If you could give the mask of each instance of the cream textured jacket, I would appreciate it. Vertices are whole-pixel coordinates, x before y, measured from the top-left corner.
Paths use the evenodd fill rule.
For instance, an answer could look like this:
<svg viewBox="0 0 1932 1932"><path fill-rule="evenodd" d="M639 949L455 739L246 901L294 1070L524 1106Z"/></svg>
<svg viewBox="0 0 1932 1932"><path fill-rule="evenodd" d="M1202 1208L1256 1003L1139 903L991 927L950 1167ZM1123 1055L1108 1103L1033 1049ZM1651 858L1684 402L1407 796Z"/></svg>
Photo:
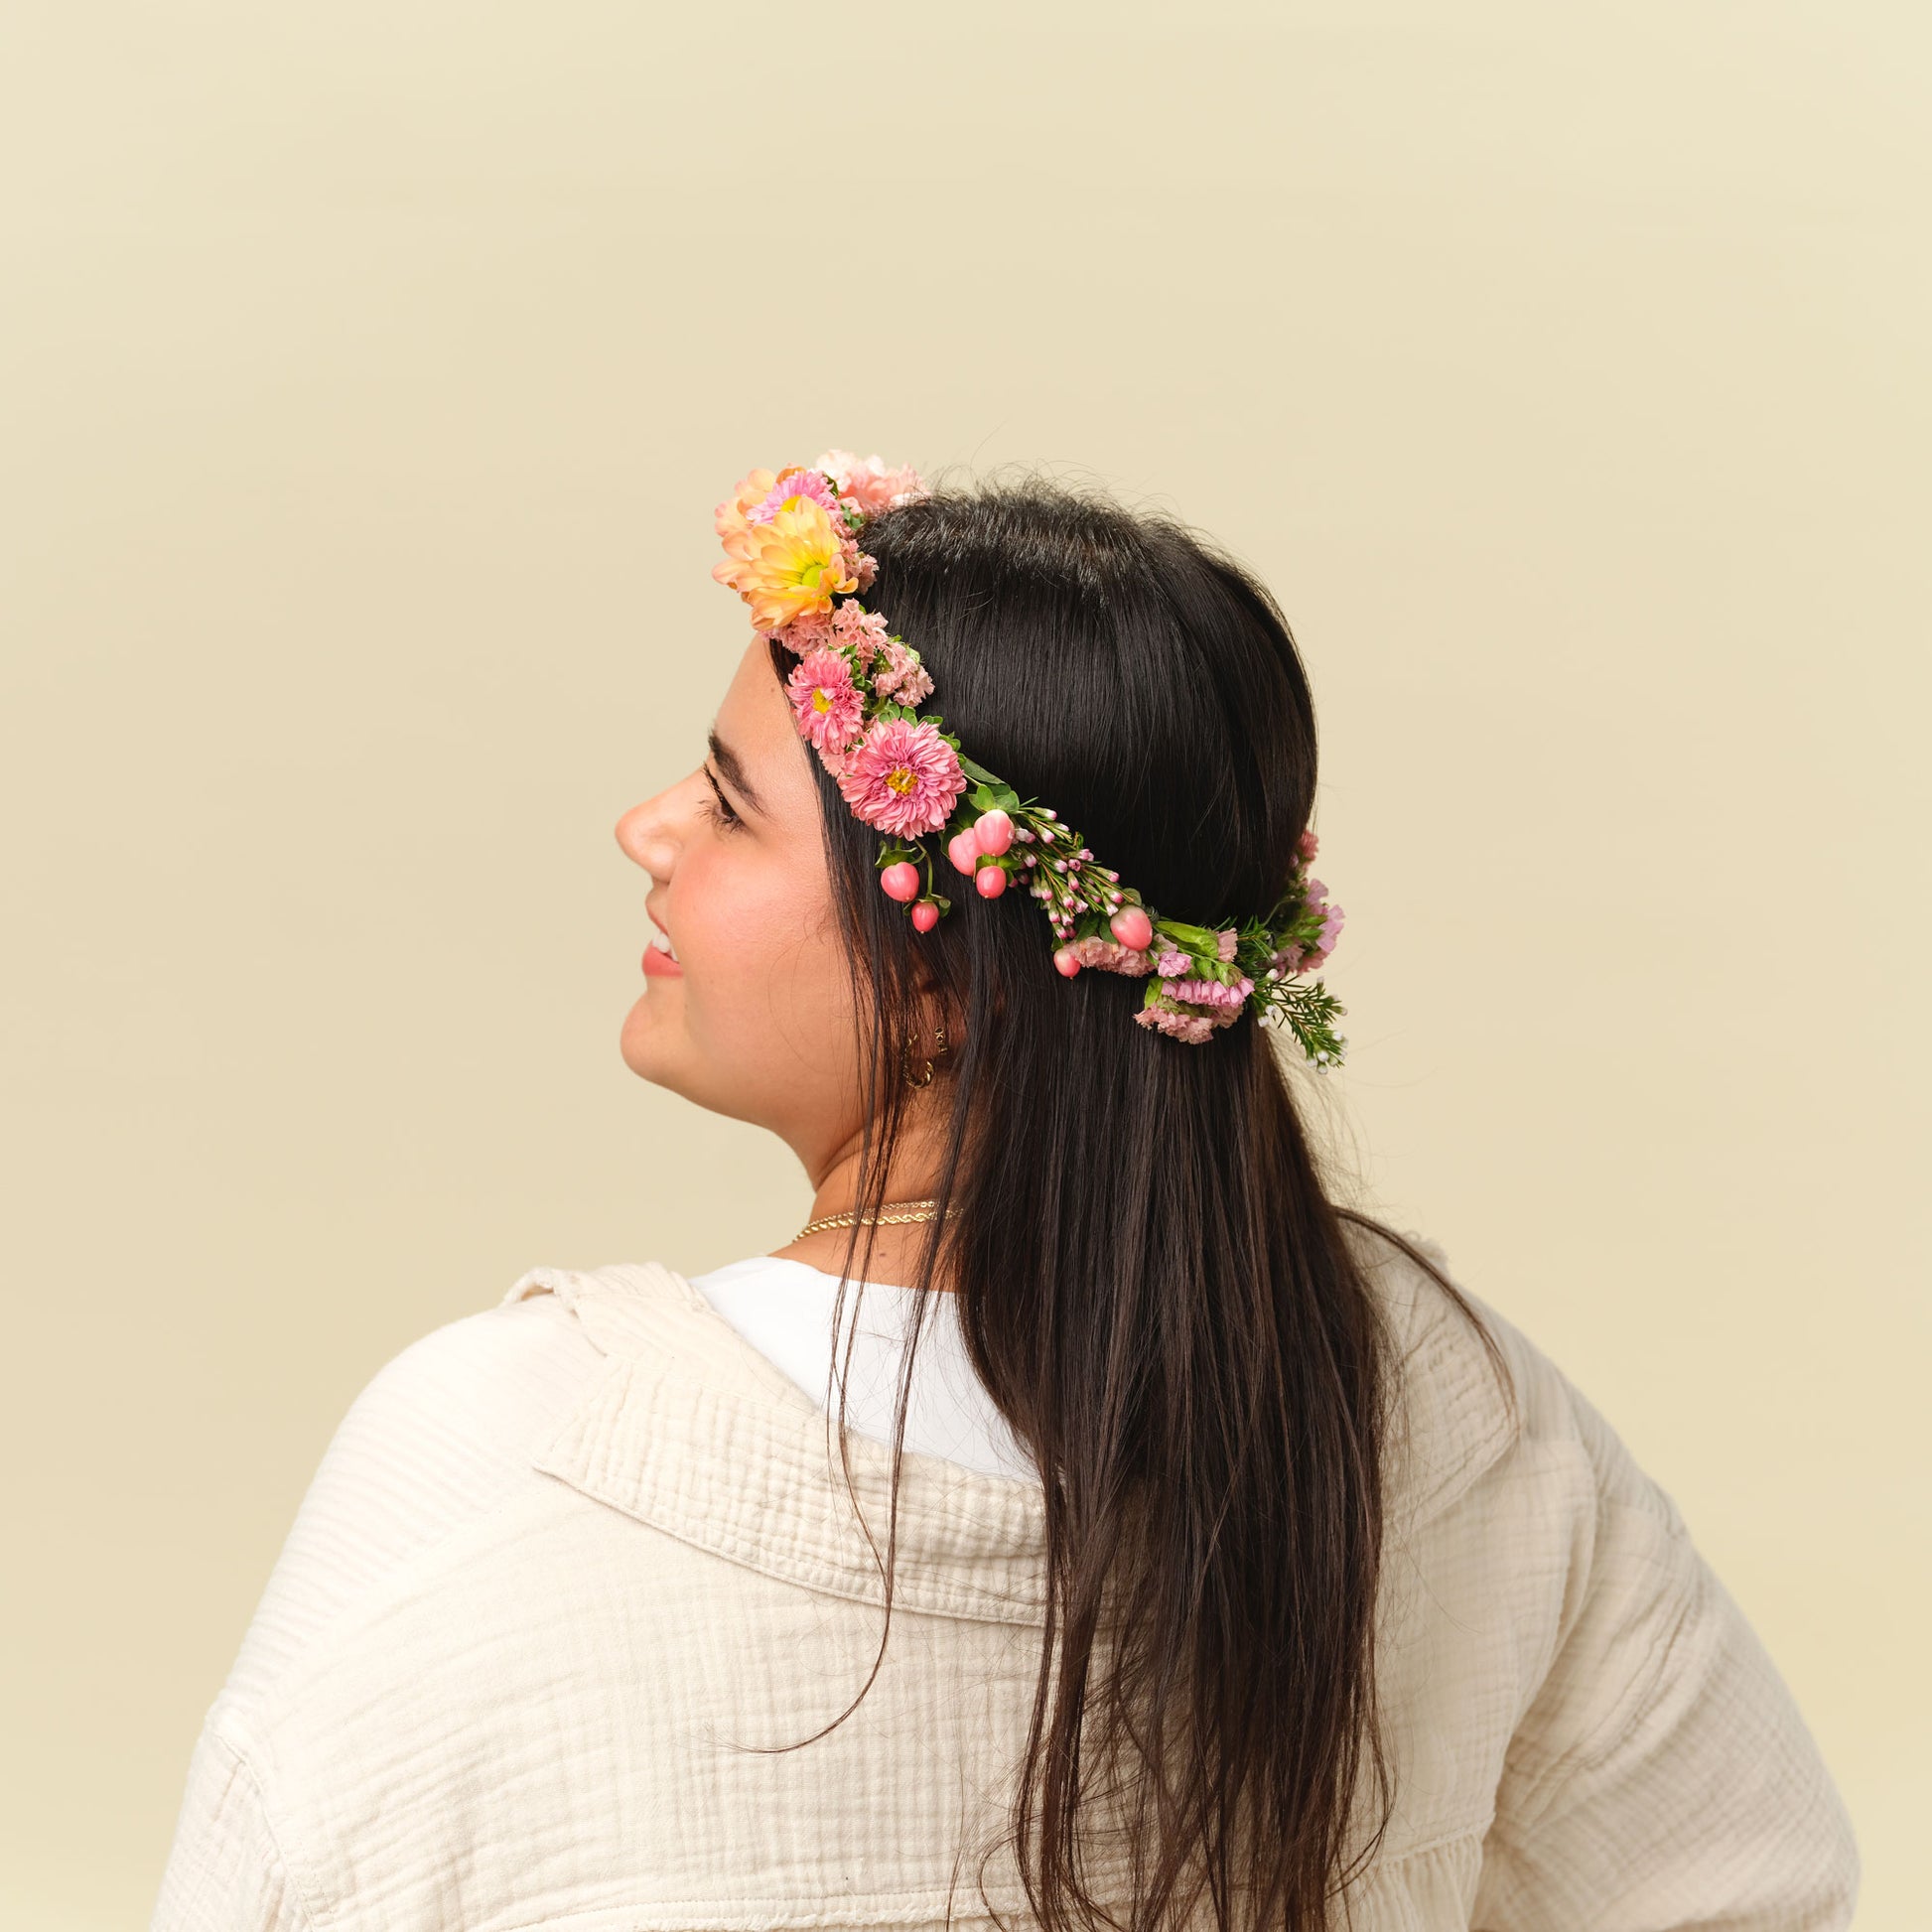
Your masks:
<svg viewBox="0 0 1932 1932"><path fill-rule="evenodd" d="M773 1753L830 1724L860 1691L879 1641L881 1585L814 1405L675 1273L651 1263L530 1271L489 1314L490 1376L514 1392L524 1374L554 1399L511 1402L488 1508L439 1516L441 1487L469 1479L485 1451L434 1427L413 1437L422 1473L383 1505L408 1556L372 1566L345 1543L333 1600L273 1614L274 1587L195 1748L154 1932L669 1931L674 1928L930 1928L982 1922L977 1874L1000 1911L1027 1922L1010 1858L976 1871L975 1850L998 1832L1031 1706L1040 1638L1040 1487L909 1453L902 1472L896 1604L884 1668L851 1717L813 1743ZM1838 1795L1778 1675L1663 1494L1551 1363L1485 1309L1517 1386L1512 1411L1472 1328L1424 1272L1377 1240L1370 1251L1399 1340L1404 1390L1378 1649L1396 1775L1396 1812L1375 1863L1350 1893L1359 1932L1662 1932L1663 1927L1791 1932L1849 1924L1859 1863ZM439 1417L457 1394L444 1338L485 1320L479 1314L424 1339L384 1370L332 1446L339 1490L385 1466L381 1406ZM852 1440L858 1495L883 1548L890 1449Z"/></svg>

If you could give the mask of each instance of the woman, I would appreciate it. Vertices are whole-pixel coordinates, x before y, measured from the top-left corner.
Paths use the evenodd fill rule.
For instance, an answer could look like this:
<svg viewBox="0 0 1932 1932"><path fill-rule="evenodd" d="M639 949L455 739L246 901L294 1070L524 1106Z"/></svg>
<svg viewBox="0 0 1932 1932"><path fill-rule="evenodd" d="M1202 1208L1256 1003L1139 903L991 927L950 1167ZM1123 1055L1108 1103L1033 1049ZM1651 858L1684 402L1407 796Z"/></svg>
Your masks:
<svg viewBox="0 0 1932 1932"><path fill-rule="evenodd" d="M718 511L722 565L754 622L699 767L620 820L659 931L621 1048L640 1077L783 1137L814 1183L813 1213L794 1241L688 1281L656 1263L529 1271L498 1306L427 1335L373 1378L332 1444L196 1753L156 1927L435 1927L1099 1926L1826 1928L1849 1922L1858 1859L1834 1788L1777 1675L1662 1493L1547 1358L1451 1284L1439 1253L1331 1201L1298 1114L1288 1063L1334 1064L1338 1008L1313 977L1341 924L1311 865L1316 745L1307 679L1280 612L1243 571L1173 523L1038 484L929 492L914 475L834 452L807 469L755 473Z"/></svg>

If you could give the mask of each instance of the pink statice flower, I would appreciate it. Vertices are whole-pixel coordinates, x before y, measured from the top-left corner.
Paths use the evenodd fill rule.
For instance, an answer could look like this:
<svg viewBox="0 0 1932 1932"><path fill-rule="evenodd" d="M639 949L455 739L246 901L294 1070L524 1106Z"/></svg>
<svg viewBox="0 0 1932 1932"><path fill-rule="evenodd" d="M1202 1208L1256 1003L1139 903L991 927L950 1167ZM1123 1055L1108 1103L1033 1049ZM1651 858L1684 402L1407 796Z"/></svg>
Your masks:
<svg viewBox="0 0 1932 1932"><path fill-rule="evenodd" d="M1171 979L1184 977L1193 971L1195 962L1191 954L1175 948L1167 948L1159 951L1155 968L1162 977Z"/></svg>
<svg viewBox="0 0 1932 1932"><path fill-rule="evenodd" d="M856 667L862 672L869 669L874 659L888 644L888 629L884 616L867 612L856 600L846 599L838 605L831 618L831 630L841 644L852 652Z"/></svg>
<svg viewBox="0 0 1932 1932"><path fill-rule="evenodd" d="M1253 990L1253 981L1244 976L1231 985L1216 980L1186 979L1171 983L1166 990L1171 997L1180 1002L1222 1010L1239 1010Z"/></svg>
<svg viewBox="0 0 1932 1932"><path fill-rule="evenodd" d="M1177 1008L1163 1003L1141 1009L1135 1016L1137 1023L1188 1043L1203 1043L1209 1040L1215 1031L1233 1024L1240 1016L1240 1010L1217 1011Z"/></svg>
<svg viewBox="0 0 1932 1932"><path fill-rule="evenodd" d="M832 450L818 458L815 468L829 476L841 495L854 501L868 517L917 499L929 493L917 471L909 466L888 468L878 454L862 459L848 451Z"/></svg>
<svg viewBox="0 0 1932 1932"><path fill-rule="evenodd" d="M784 646L802 657L830 643L834 636L834 621L822 613L807 613L792 620L774 631L763 633L773 637Z"/></svg>
<svg viewBox="0 0 1932 1932"><path fill-rule="evenodd" d="M763 497L744 512L747 524L768 523L786 503L800 497L809 498L831 513L835 528L843 526L844 520L836 492L824 476L814 471L794 469L780 475Z"/></svg>
<svg viewBox="0 0 1932 1932"><path fill-rule="evenodd" d="M1322 921L1320 932L1310 949L1302 970L1311 970L1321 963L1331 953L1342 928L1344 917L1342 908L1337 905L1325 904L1321 907Z"/></svg>
<svg viewBox="0 0 1932 1932"><path fill-rule="evenodd" d="M798 731L819 751L840 754L848 750L862 733L864 702L843 652L822 646L810 652L792 671L786 683Z"/></svg>
<svg viewBox="0 0 1932 1932"><path fill-rule="evenodd" d="M1132 977L1144 977L1153 971L1155 963L1151 952L1132 948L1095 936L1088 936L1070 942L1066 949L1080 965L1118 972Z"/></svg>
<svg viewBox="0 0 1932 1932"><path fill-rule="evenodd" d="M1316 855L1318 847L1318 837L1312 829L1306 829L1299 835L1297 851L1304 864L1311 862Z"/></svg>
<svg viewBox="0 0 1932 1932"><path fill-rule="evenodd" d="M1270 978L1282 979L1294 976L1304 969L1304 949L1293 940L1271 954L1267 971Z"/></svg>
<svg viewBox="0 0 1932 1932"><path fill-rule="evenodd" d="M1188 1043L1202 1043L1211 1037L1214 1029L1210 1020L1203 1016L1180 1013L1157 1006L1141 1008L1133 1017L1138 1024Z"/></svg>
<svg viewBox="0 0 1932 1932"><path fill-rule="evenodd" d="M860 592L870 588L876 577L877 566L876 559L860 550L855 538L848 533L840 539L841 564Z"/></svg>
<svg viewBox="0 0 1932 1932"><path fill-rule="evenodd" d="M1236 955L1239 935L1235 929L1224 929L1217 933L1218 958L1223 962L1232 962Z"/></svg>
<svg viewBox="0 0 1932 1932"><path fill-rule="evenodd" d="M944 825L967 781L952 747L933 725L894 718L876 721L856 747L847 753L837 780L846 803L861 820L892 836L909 839Z"/></svg>
<svg viewBox="0 0 1932 1932"><path fill-rule="evenodd" d="M924 669L916 651L897 638L889 638L883 642L881 658L873 673L874 690L880 695L909 706L916 706L933 690L933 680Z"/></svg>

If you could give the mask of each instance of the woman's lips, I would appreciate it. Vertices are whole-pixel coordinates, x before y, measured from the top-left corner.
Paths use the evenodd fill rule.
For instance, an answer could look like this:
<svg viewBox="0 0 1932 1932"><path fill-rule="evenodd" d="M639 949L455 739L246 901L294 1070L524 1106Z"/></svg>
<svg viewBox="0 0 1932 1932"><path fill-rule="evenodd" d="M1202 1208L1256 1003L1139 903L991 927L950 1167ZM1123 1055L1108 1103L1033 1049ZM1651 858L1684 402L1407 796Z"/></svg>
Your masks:
<svg viewBox="0 0 1932 1932"><path fill-rule="evenodd" d="M662 949L653 944L645 947L642 957L642 970L646 977L681 977L681 967Z"/></svg>

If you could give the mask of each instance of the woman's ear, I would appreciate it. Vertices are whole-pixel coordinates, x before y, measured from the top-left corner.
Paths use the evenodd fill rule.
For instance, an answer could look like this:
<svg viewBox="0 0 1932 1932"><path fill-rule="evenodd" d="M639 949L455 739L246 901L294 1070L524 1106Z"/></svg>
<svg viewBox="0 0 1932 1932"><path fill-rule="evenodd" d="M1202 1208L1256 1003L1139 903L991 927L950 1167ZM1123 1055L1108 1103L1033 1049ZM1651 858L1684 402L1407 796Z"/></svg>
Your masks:
<svg viewBox="0 0 1932 1932"><path fill-rule="evenodd" d="M935 1071L949 1070L948 1061L955 1055L964 1035L963 1004L951 990L944 986L922 961L915 965L914 997L918 1016L917 1051L933 1058Z"/></svg>

